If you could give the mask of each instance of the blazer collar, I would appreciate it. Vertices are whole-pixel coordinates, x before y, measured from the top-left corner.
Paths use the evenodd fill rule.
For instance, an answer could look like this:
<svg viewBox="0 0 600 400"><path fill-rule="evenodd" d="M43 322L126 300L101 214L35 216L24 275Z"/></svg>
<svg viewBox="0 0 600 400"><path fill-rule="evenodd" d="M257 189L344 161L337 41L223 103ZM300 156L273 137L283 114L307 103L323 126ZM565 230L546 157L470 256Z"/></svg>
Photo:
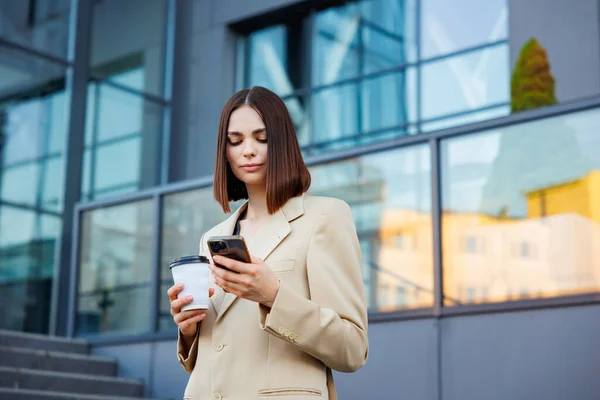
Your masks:
<svg viewBox="0 0 600 400"><path fill-rule="evenodd" d="M291 230L290 222L298 218L304 214L304 200L305 194L290 199L285 205L273 214L267 217L251 241L246 243L248 247L250 254L259 258L264 261L272 252L289 234ZM218 288L218 296L215 292L215 300L222 298L222 301L217 310L217 317L215 323L219 321L237 297L230 293L225 293L222 289ZM249 202L244 202L235 213L222 223L218 235L231 235L234 230L236 222L241 212L247 208Z"/></svg>

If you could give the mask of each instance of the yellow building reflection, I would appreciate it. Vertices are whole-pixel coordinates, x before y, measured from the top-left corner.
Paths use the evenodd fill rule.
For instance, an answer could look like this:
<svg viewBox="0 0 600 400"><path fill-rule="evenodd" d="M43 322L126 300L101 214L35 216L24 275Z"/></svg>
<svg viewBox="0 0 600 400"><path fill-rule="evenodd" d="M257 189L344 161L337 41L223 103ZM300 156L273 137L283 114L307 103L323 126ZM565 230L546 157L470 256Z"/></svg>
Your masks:
<svg viewBox="0 0 600 400"><path fill-rule="evenodd" d="M522 193L527 206L526 218L510 218L507 211L495 216L476 213L455 213L444 210L442 220L443 258L443 279L446 305L480 302L497 302L525 298L536 298L585 293L600 290L600 171L596 170L572 181ZM430 213L408 210L388 210L383 213L380 234L381 245L377 261L385 272L377 275L381 310L423 306L431 306L433 289L433 247Z"/></svg>

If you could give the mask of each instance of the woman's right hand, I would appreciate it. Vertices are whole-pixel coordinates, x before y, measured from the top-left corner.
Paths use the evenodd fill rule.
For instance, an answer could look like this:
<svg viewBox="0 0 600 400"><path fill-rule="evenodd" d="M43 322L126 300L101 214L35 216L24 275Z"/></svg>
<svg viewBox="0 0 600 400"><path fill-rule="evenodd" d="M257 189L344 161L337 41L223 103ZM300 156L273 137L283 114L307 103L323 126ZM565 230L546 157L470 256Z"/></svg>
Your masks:
<svg viewBox="0 0 600 400"><path fill-rule="evenodd" d="M193 300L192 296L188 296L184 298L178 299L177 296L183 289L183 284L176 284L168 289L167 293L170 301L171 307L170 311L176 324L184 337L190 337L196 335L197 323L203 320L206 315L206 310L195 310L181 311L181 308L187 304L191 303ZM209 296L213 295L215 289L211 288L209 290Z"/></svg>

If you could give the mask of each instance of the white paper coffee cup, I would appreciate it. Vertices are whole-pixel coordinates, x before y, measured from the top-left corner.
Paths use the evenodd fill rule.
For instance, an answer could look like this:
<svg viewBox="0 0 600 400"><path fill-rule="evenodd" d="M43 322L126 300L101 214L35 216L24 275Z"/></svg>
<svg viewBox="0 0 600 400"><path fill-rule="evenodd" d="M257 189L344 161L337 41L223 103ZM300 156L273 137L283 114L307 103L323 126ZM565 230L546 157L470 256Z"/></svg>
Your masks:
<svg viewBox="0 0 600 400"><path fill-rule="evenodd" d="M171 262L170 267L174 282L174 284L183 284L184 288L178 295L178 299L191 295L193 298L193 302L182 307L182 311L197 309L208 309L209 295L209 260L203 256L186 256L175 259Z"/></svg>

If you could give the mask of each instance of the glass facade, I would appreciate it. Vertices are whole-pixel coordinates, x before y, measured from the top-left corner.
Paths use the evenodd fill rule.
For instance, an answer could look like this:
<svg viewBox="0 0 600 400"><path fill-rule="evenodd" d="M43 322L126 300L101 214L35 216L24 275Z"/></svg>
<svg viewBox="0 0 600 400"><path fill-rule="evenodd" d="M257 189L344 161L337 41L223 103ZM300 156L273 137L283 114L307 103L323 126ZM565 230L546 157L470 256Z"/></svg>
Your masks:
<svg viewBox="0 0 600 400"><path fill-rule="evenodd" d="M25 13L24 2L1 1L0 6L0 292L4 300L0 306L0 329L47 332L51 316L51 298L55 261L55 250L61 234L63 207L62 199L64 188L65 144L69 114L65 81L68 64L66 60L70 5L70 1L39 1L35 9ZM22 45L37 51L46 51L49 56L45 59L20 49ZM46 21L52 15L51 21Z"/></svg>
<svg viewBox="0 0 600 400"><path fill-rule="evenodd" d="M436 0L362 0L317 12L301 25L310 32L310 45L287 47L290 27L281 25L252 33L245 39L248 44L241 55L249 66L243 86L263 85L296 103L296 118L305 155L321 153L459 125L470 122L507 115L510 111L510 80L507 0L493 0L490 5L472 0L462 0L450 3ZM289 67L290 60L310 72L295 80ZM476 22L473 26L461 23L466 17ZM304 127L304 120L311 120L310 130ZM294 96L303 93L303 101L298 102ZM306 47L311 49L309 57L305 57Z"/></svg>
<svg viewBox="0 0 600 400"><path fill-rule="evenodd" d="M6 300L0 308L0 328L43 333L51 331L56 312L51 305L56 302L58 263L68 265L71 260L59 258L64 215L73 213L73 208L65 208L66 191L78 191L81 201L96 200L138 191L161 183L164 165L168 164L163 143L168 134L164 116L170 108L166 74L172 64L166 53L171 44L167 39L168 0L122 2L118 1L93 2L88 8L73 0L0 1L0 165L0 294ZM79 289L82 316L77 332L113 330L135 332L139 324L133 319L130 327L114 316L123 307L121 298L144 303L150 288L115 294L117 307L101 309L103 296L115 286L140 284L142 276L136 271L134 281L123 269L123 263L132 262L135 254L126 254L131 240L122 242L122 254L106 256L106 247L85 247L84 276L94 272L95 279L81 281ZM115 213L99 212L82 223L82 236L111 237L117 235L141 236L142 222L123 219L104 225L98 220L117 215L128 215L134 211L128 209ZM75 42L78 37L90 37L87 82L85 87L72 87L74 69L83 67L76 63ZM67 165L67 155L72 136L82 135L83 165ZM85 116L72 115L71 103L74 91L87 92ZM76 29L73 19L80 15L90 9L92 24ZM67 168L79 168L82 172L82 182L65 182ZM84 131L69 131L72 118L85 118Z"/></svg>
<svg viewBox="0 0 600 400"><path fill-rule="evenodd" d="M578 37L587 37L584 24L564 27L553 19L560 13L528 8L528 3L503 0L358 0L293 15L269 16L269 25L253 22L251 31L227 30L236 38L219 57L238 51L235 67L222 88L264 85L284 97L313 177L310 194L342 198L351 205L363 253L363 277L370 312L383 318L450 313L496 303L511 304L592 293L600 291L600 170L598 126L600 122L600 79L600 40L572 45ZM0 1L0 297L0 329L48 333L53 322L56 292L71 292L73 312L69 327L74 335L103 337L172 334L174 327L165 290L173 283L167 264L176 257L197 254L201 234L226 217L214 201L208 168L196 174L200 181L168 183L172 169L195 170L193 159L207 140L195 130L216 123L220 109L203 89L213 77L176 65L175 53L193 29L174 27L186 4L172 0L106 0L90 4L89 25L76 27L77 0ZM74 265L58 248L67 223L74 214L77 237L71 237ZM204 37L200 52L189 55L186 62L214 54L203 49L220 37L217 29L193 34ZM72 52L76 38L89 37L89 59L77 61ZM57 286L58 270L75 271L73 286ZM81 138L81 166L70 163L73 138ZM173 116L172 98L188 109L180 121ZM75 93L86 94L80 113L70 100ZM85 82L73 88L70 78L81 67ZM64 179L74 167L82 172L76 183ZM64 201L76 192L80 205L67 207ZM550 28L526 23L532 14ZM184 97L176 90L191 87ZM73 129L79 119L84 129Z"/></svg>

